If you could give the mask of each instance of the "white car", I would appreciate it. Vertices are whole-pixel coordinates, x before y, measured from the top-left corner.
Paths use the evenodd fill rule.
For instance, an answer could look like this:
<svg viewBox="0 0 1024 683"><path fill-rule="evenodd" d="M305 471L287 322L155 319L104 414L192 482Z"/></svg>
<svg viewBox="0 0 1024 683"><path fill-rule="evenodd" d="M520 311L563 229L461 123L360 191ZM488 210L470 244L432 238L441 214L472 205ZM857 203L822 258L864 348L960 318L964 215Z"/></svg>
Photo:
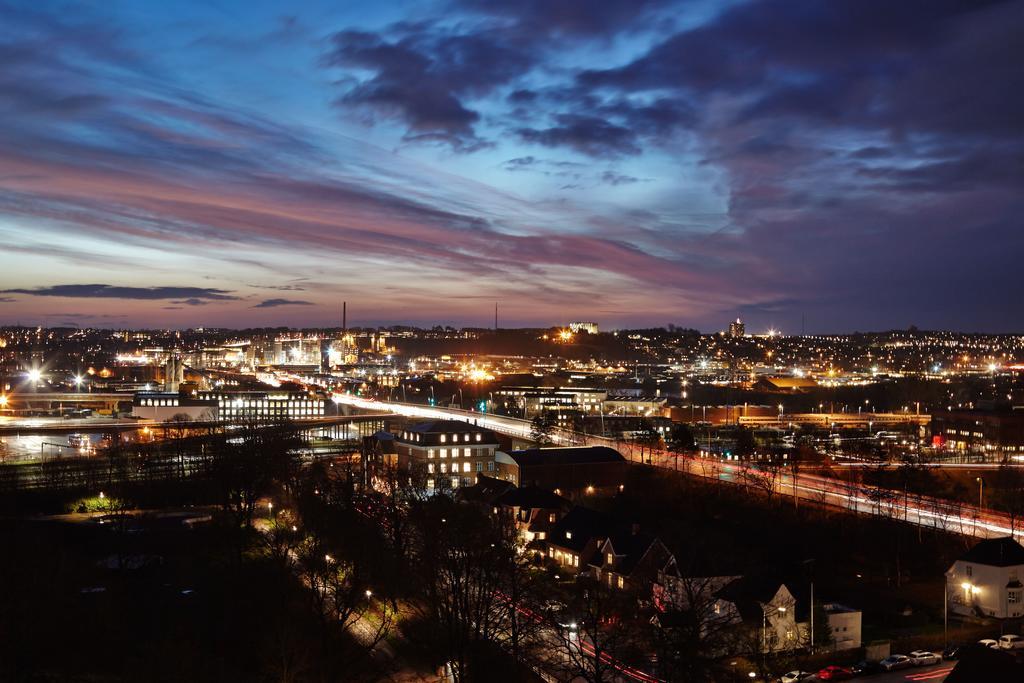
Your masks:
<svg viewBox="0 0 1024 683"><path fill-rule="evenodd" d="M978 644L984 647L995 649L999 649L999 644L996 640L992 639L983 639L978 641Z"/></svg>
<svg viewBox="0 0 1024 683"><path fill-rule="evenodd" d="M941 661L941 657L934 652L926 651L914 651L909 654L910 662L915 666L924 666L937 664Z"/></svg>
<svg viewBox="0 0 1024 683"><path fill-rule="evenodd" d="M1019 649L1024 648L1024 639L1017 635L1012 634L1008 634L1000 637L998 641L998 647L1002 649Z"/></svg>
<svg viewBox="0 0 1024 683"><path fill-rule="evenodd" d="M799 683L811 677L812 673L801 671L791 671L781 676L780 681L783 683Z"/></svg>

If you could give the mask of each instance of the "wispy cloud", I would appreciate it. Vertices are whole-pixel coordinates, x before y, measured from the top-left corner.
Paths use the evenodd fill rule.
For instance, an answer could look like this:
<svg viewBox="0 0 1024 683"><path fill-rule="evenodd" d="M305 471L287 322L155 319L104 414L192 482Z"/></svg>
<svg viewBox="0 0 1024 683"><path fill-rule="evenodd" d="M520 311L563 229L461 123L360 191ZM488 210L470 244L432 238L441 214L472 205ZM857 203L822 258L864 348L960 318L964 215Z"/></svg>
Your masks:
<svg viewBox="0 0 1024 683"><path fill-rule="evenodd" d="M278 298L268 299L252 307L254 308L272 308L284 306L308 306L315 305L311 302L302 300L293 300Z"/></svg>
<svg viewBox="0 0 1024 683"><path fill-rule="evenodd" d="M209 301L234 301L240 299L229 291L213 288L181 287L137 287L102 284L68 284L34 288L14 288L0 291L4 293L14 293L46 297L95 298L150 300L178 299L186 296L186 300L174 302L192 305L201 305Z"/></svg>

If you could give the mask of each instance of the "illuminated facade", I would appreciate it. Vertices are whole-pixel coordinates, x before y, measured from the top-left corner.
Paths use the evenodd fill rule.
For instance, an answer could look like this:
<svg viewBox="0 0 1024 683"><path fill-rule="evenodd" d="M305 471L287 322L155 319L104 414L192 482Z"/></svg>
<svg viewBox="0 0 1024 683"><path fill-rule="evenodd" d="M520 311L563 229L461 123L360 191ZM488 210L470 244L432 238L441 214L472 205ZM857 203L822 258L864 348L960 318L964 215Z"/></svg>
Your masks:
<svg viewBox="0 0 1024 683"><path fill-rule="evenodd" d="M325 399L315 398L304 392L266 391L211 391L199 393L199 398L215 401L219 409L219 419L228 422L251 420L266 421L297 420L325 417L327 403Z"/></svg>
<svg viewBox="0 0 1024 683"><path fill-rule="evenodd" d="M497 436L493 431L464 422L451 420L441 420L417 423L402 430L395 437L395 450L400 468L420 471L425 474L425 488L429 491L444 488L457 488L461 486L474 484L479 474L493 474L495 469L495 454L500 445Z"/></svg>
<svg viewBox="0 0 1024 683"><path fill-rule="evenodd" d="M1024 548L1011 537L982 540L955 562L946 573L946 588L948 609L951 613L977 617L1012 618L1024 617Z"/></svg>

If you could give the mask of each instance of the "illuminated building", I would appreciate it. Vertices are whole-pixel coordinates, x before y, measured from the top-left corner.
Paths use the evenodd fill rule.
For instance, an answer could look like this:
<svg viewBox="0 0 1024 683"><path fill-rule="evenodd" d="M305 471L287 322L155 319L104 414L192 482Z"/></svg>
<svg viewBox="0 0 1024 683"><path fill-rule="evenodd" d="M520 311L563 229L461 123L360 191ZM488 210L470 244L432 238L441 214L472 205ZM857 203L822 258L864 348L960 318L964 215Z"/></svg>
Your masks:
<svg viewBox="0 0 1024 683"><path fill-rule="evenodd" d="M617 489L625 480L629 464L617 450L606 446L587 446L589 447L535 448L505 453L501 452L495 457L498 463L499 477L520 486L534 485L551 490L559 489L570 494L575 491L591 493L599 489Z"/></svg>
<svg viewBox="0 0 1024 683"><path fill-rule="evenodd" d="M728 333L730 337L745 337L745 325L738 317L735 321L730 323Z"/></svg>
<svg viewBox="0 0 1024 683"><path fill-rule="evenodd" d="M599 332L599 328L597 322L571 322L568 326L569 330L574 334L585 333L597 335Z"/></svg>
<svg viewBox="0 0 1024 683"><path fill-rule="evenodd" d="M449 487L453 489L475 483L478 474L484 473L493 474L495 470L495 454L499 446L498 436L492 431L466 422L450 420L421 422L405 428L396 435L394 446L399 469L425 474L425 488L430 491Z"/></svg>
<svg viewBox="0 0 1024 683"><path fill-rule="evenodd" d="M1024 548L1011 537L982 540L954 562L946 574L947 609L952 613L975 617L1014 618L1024 616Z"/></svg>
<svg viewBox="0 0 1024 683"><path fill-rule="evenodd" d="M217 401L219 409L219 420L227 422L234 422L250 420L265 421L298 420L325 417L327 400L319 398L315 398L304 392L266 391L211 391L199 393L200 398Z"/></svg>
<svg viewBox="0 0 1024 683"><path fill-rule="evenodd" d="M133 417L165 421L179 415L184 415L193 420L215 420L232 423L247 421L269 421L298 420L318 418L325 416L327 401L302 392L266 391L209 391L191 395L168 392L137 392L133 400Z"/></svg>
<svg viewBox="0 0 1024 683"><path fill-rule="evenodd" d="M1007 408L991 410L955 410L933 414L931 422L934 444L954 450L977 453L993 453L1024 454L1024 409Z"/></svg>
<svg viewBox="0 0 1024 683"><path fill-rule="evenodd" d="M147 419L163 422L182 415L193 421L216 421L218 417L218 402L211 399L199 399L181 395L177 392L139 392L134 395L132 406L132 417Z"/></svg>

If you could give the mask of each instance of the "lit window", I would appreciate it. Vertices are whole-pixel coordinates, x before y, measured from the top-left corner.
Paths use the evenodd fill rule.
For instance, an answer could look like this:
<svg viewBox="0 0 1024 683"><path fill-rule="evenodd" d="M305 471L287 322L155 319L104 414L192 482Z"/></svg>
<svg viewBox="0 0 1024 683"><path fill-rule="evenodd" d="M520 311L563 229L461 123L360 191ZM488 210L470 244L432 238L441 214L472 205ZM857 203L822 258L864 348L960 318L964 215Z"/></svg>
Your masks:
<svg viewBox="0 0 1024 683"><path fill-rule="evenodd" d="M463 463L463 472L466 473L470 472L470 466L471 468L470 462L467 461Z"/></svg>
<svg viewBox="0 0 1024 683"><path fill-rule="evenodd" d="M614 557L612 553L607 553L606 556L606 563L610 565L614 563Z"/></svg>
<svg viewBox="0 0 1024 683"><path fill-rule="evenodd" d="M428 473L434 473L434 464L432 463L428 463Z"/></svg>
<svg viewBox="0 0 1024 683"><path fill-rule="evenodd" d="M440 472L445 473L447 472L447 463L441 463L440 466Z"/></svg>
<svg viewBox="0 0 1024 683"><path fill-rule="evenodd" d="M427 456L429 458L434 458L435 453L434 449L428 449Z"/></svg>
<svg viewBox="0 0 1024 683"><path fill-rule="evenodd" d="M441 443L445 443L447 438L445 434L441 434L440 437L440 441Z"/></svg>
<svg viewBox="0 0 1024 683"><path fill-rule="evenodd" d="M572 539L572 535L571 531L566 531L566 538L571 540Z"/></svg>
<svg viewBox="0 0 1024 683"><path fill-rule="evenodd" d="M476 441L479 442L482 440L482 435L479 433L477 433L476 436Z"/></svg>
<svg viewBox="0 0 1024 683"><path fill-rule="evenodd" d="M624 586L624 578L620 575L617 579L618 588L623 590Z"/></svg>

